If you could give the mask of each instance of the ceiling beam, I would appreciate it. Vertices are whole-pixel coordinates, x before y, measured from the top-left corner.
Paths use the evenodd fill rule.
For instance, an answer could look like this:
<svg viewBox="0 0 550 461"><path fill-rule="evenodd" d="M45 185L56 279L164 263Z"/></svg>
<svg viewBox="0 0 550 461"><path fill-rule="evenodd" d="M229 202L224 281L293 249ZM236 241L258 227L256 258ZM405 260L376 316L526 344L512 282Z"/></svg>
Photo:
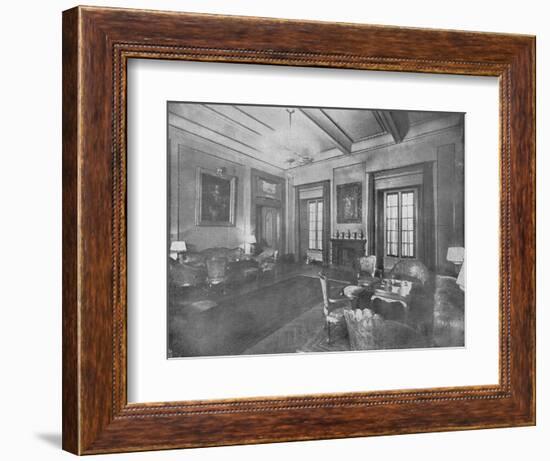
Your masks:
<svg viewBox="0 0 550 461"><path fill-rule="evenodd" d="M335 143L339 150L341 150L343 154L351 155L352 141L321 109L309 108L299 108L298 110L318 128Z"/></svg>
<svg viewBox="0 0 550 461"><path fill-rule="evenodd" d="M216 116L224 121L228 122L233 125L241 129L244 129L256 135L262 136L262 133L239 121L225 113L221 111L219 106L208 104L201 104L204 109L209 111ZM233 108L233 106L229 106Z"/></svg>
<svg viewBox="0 0 550 461"><path fill-rule="evenodd" d="M377 121L380 125L382 129L390 133L396 144L398 144L402 142L408 131L409 127L409 123L407 113L404 111L390 111L374 110L373 113Z"/></svg>

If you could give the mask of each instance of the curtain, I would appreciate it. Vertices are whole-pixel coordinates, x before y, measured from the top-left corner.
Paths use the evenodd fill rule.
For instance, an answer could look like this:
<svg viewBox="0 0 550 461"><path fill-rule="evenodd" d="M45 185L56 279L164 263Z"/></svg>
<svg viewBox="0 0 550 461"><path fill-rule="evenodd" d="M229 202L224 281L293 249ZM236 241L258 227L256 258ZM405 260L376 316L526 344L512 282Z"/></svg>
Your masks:
<svg viewBox="0 0 550 461"><path fill-rule="evenodd" d="M435 239L435 232L434 209L435 205L434 200L433 173L433 162L425 162L423 168L423 177L422 212L424 240L423 257L424 264L431 270L435 271L435 252L436 248Z"/></svg>

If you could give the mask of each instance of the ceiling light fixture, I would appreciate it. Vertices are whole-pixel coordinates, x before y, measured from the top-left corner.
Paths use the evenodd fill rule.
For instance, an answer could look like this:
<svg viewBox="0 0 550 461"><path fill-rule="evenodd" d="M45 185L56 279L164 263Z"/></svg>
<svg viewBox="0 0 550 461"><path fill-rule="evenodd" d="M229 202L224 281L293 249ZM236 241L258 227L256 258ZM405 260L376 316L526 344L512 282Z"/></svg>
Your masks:
<svg viewBox="0 0 550 461"><path fill-rule="evenodd" d="M313 158L309 156L301 154L298 150L293 141L292 134L292 116L295 112L295 109L286 108L289 118L289 126L287 143L286 150L287 150L298 158L298 159L291 157L286 160L289 165L298 166L308 164L313 162Z"/></svg>

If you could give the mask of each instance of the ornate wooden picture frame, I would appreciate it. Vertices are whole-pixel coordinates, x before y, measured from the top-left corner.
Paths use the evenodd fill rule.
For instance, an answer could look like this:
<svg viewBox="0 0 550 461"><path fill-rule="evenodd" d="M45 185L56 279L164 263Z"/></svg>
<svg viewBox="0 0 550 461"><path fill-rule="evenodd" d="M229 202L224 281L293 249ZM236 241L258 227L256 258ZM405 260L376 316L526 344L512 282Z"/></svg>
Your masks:
<svg viewBox="0 0 550 461"><path fill-rule="evenodd" d="M237 178L233 176L228 176L221 168L214 172L198 167L196 171L196 182L197 186L196 201L196 225L201 226L235 226L236 188Z"/></svg>
<svg viewBox="0 0 550 461"><path fill-rule="evenodd" d="M362 182L353 182L355 183L342 184L337 186L337 223L361 223L362 219L362 208L361 204L362 200Z"/></svg>
<svg viewBox="0 0 550 461"><path fill-rule="evenodd" d="M78 454L85 454L317 439L535 425L535 38L530 36L329 23L86 7L79 7L63 12L63 449ZM127 403L127 331L126 152L127 62L132 58L280 65L498 77L500 92L500 254L499 381L497 385L210 400L149 403Z"/></svg>

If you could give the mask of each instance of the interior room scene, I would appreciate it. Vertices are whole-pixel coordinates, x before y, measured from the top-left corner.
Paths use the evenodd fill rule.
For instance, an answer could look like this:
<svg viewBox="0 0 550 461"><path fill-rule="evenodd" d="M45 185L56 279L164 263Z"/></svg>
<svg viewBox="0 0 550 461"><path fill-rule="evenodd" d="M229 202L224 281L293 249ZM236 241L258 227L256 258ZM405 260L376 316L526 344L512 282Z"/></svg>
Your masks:
<svg viewBox="0 0 550 461"><path fill-rule="evenodd" d="M368 109L167 102L168 144L167 320L168 358L356 351L464 346L465 243L464 238L464 113Z"/></svg>

